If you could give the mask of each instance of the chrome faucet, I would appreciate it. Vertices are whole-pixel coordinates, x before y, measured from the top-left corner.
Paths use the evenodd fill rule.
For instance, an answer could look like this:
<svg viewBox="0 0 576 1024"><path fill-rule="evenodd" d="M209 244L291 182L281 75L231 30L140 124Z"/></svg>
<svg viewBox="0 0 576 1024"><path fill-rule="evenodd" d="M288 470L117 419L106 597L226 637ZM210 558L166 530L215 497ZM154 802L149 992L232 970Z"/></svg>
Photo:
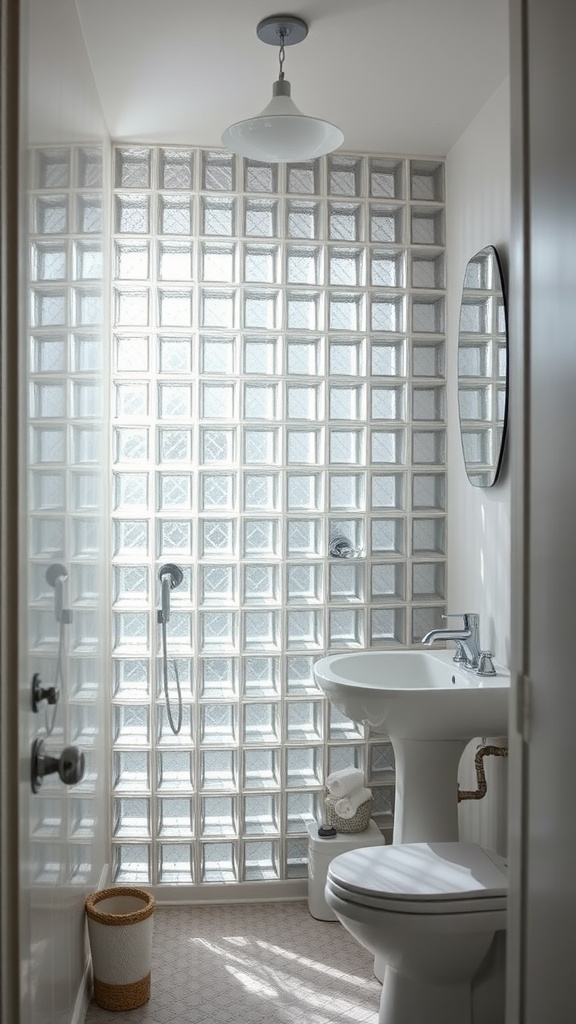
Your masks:
<svg viewBox="0 0 576 1024"><path fill-rule="evenodd" d="M457 644L457 649L453 660L459 663L463 667L474 671L478 670L481 652L479 634L479 615L475 613L461 613L459 617L463 618L463 629L436 629L429 632L422 638L422 643L430 645L437 641L443 641L452 640ZM444 615L443 618L457 617L452 615Z"/></svg>

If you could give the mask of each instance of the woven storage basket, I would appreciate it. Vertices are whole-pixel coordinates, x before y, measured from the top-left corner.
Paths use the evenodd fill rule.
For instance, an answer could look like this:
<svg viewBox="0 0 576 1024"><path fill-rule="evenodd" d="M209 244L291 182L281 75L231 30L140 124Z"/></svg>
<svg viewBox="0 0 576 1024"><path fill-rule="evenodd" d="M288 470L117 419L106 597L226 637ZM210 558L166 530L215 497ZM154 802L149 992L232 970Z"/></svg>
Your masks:
<svg viewBox="0 0 576 1024"><path fill-rule="evenodd" d="M335 829L340 833L360 833L367 829L370 821L373 803L372 797L359 806L353 818L345 819L337 815L333 807L337 801L328 794L325 799L326 815L327 824Z"/></svg>
<svg viewBox="0 0 576 1024"><path fill-rule="evenodd" d="M85 905L93 964L94 982L94 996L98 1004L106 1010L119 1011L132 1010L144 1004L150 997L151 979L150 966L151 962L154 897L145 890L131 887L113 887L93 893L86 900Z"/></svg>

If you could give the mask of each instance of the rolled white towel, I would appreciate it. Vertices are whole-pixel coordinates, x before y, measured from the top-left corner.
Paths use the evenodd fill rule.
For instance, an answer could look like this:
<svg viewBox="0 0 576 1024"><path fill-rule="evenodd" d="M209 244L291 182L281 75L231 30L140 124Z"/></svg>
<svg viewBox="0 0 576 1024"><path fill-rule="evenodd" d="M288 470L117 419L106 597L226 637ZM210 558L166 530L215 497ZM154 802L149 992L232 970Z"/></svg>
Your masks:
<svg viewBox="0 0 576 1024"><path fill-rule="evenodd" d="M329 775L326 780L326 785L331 795L338 799L346 796L355 789L363 785L364 781L364 774L361 769L352 766L336 771Z"/></svg>
<svg viewBox="0 0 576 1024"><path fill-rule="evenodd" d="M360 806L372 797L371 789L360 787L352 792L347 796L336 801L334 808L335 814L344 819L352 819Z"/></svg>

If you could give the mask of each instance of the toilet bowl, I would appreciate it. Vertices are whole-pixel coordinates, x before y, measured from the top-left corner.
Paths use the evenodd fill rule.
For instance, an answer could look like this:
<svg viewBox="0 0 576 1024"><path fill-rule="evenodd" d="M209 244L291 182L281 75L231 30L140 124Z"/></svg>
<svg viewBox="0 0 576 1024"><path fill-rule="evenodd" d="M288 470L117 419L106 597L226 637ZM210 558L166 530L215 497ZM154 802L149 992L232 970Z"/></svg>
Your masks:
<svg viewBox="0 0 576 1024"><path fill-rule="evenodd" d="M339 855L330 863L325 890L326 901L346 929L375 956L376 964L385 964L378 1024L483 1024L488 1020L493 1024L504 1020L503 989L495 975L503 975L502 957L493 957L493 945L506 927L507 880L504 859L474 843L443 842L406 844L360 849ZM481 992L482 1010L475 1012L475 987ZM493 985L486 974L494 974Z"/></svg>

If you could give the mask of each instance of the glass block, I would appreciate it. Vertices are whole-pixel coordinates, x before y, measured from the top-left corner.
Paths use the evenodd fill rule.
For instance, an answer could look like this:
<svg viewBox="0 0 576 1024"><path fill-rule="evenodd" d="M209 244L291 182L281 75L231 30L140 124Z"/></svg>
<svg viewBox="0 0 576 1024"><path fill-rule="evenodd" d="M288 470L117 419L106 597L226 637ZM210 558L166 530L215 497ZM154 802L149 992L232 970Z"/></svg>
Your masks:
<svg viewBox="0 0 576 1024"><path fill-rule="evenodd" d="M391 429L387 430L373 430L370 439L370 451L371 463L376 466L386 464L402 465L405 460L405 450L406 438L404 429Z"/></svg>
<svg viewBox="0 0 576 1024"><path fill-rule="evenodd" d="M53 327L67 324L69 319L66 289L58 290L33 289L32 294L33 307L32 312L32 321L35 326L48 327Z"/></svg>
<svg viewBox="0 0 576 1024"><path fill-rule="evenodd" d="M191 431L184 429L158 429L158 458L160 463L189 462L191 455Z"/></svg>
<svg viewBox="0 0 576 1024"><path fill-rule="evenodd" d="M244 337L243 342L243 366L245 374L253 374L266 375L279 373L280 349L276 338Z"/></svg>
<svg viewBox="0 0 576 1024"><path fill-rule="evenodd" d="M235 268L236 258L236 248L234 244L214 243L201 243L201 260L200 275L202 281L209 282L234 283L236 276Z"/></svg>
<svg viewBox="0 0 576 1024"><path fill-rule="evenodd" d="M365 339L349 339L336 337L329 339L329 375L343 375L357 377L365 375Z"/></svg>
<svg viewBox="0 0 576 1024"><path fill-rule="evenodd" d="M328 307L328 321L330 330L343 330L356 332L364 330L364 298L362 293L337 293L333 292L329 294Z"/></svg>
<svg viewBox="0 0 576 1024"><path fill-rule="evenodd" d="M148 525L145 521L131 520L117 521L114 525L114 554L119 555L126 554L133 557L137 554L147 555L149 539L148 534Z"/></svg>
<svg viewBox="0 0 576 1024"><path fill-rule="evenodd" d="M113 662L113 680L114 696L129 699L143 700L149 693L149 664L147 660L134 658L116 659Z"/></svg>
<svg viewBox="0 0 576 1024"><path fill-rule="evenodd" d="M79 326L100 325L103 321L102 294L101 289L85 289L75 288L72 292L72 323Z"/></svg>
<svg viewBox="0 0 576 1024"><path fill-rule="evenodd" d="M323 701L290 701L286 703L286 738L288 742L320 742L323 737Z"/></svg>
<svg viewBox="0 0 576 1024"><path fill-rule="evenodd" d="M146 751L122 751L116 750L113 756L113 787L114 791L139 792L148 791L150 787L150 778L149 755Z"/></svg>
<svg viewBox="0 0 576 1024"><path fill-rule="evenodd" d="M30 414L35 418L56 417L63 418L66 414L66 390L63 384L47 384L33 383L31 390Z"/></svg>
<svg viewBox="0 0 576 1024"><path fill-rule="evenodd" d="M414 341L412 348L412 374L416 377L444 377L445 371L445 346L443 341Z"/></svg>
<svg viewBox="0 0 576 1024"><path fill-rule="evenodd" d="M280 695L280 670L279 659L275 657L254 655L250 655L242 659L243 693L247 697L275 697Z"/></svg>
<svg viewBox="0 0 576 1024"><path fill-rule="evenodd" d="M202 604L227 604L234 603L236 599L236 567L231 565L211 565L200 567L200 600Z"/></svg>
<svg viewBox="0 0 576 1024"><path fill-rule="evenodd" d="M158 417L164 420L175 418L190 418L192 406L192 397L190 385L185 384L159 384L157 389L158 397Z"/></svg>
<svg viewBox="0 0 576 1024"><path fill-rule="evenodd" d="M251 703L244 706L243 713L243 732L244 742L248 744L256 744L261 743L272 744L280 741L279 705L272 703Z"/></svg>
<svg viewBox="0 0 576 1024"><path fill-rule="evenodd" d="M289 239L320 239L320 203L294 200L288 200L286 204L286 233Z"/></svg>
<svg viewBox="0 0 576 1024"><path fill-rule="evenodd" d="M276 328L279 318L279 307L280 293L275 291L253 290L245 289L242 296L243 316L244 327L250 329L263 329L272 330Z"/></svg>
<svg viewBox="0 0 576 1024"><path fill-rule="evenodd" d="M158 311L159 322L160 326L179 327L190 327L192 323L192 291L187 289L176 289L160 288L157 293ZM218 325L229 326L226 324L221 324L218 319Z"/></svg>
<svg viewBox="0 0 576 1024"><path fill-rule="evenodd" d="M364 611L357 609L339 609L330 609L328 627L329 635L328 646L336 648L353 648L364 646Z"/></svg>
<svg viewBox="0 0 576 1024"><path fill-rule="evenodd" d="M403 420L406 418L405 409L405 386L392 386L386 387L380 386L376 386L371 389L370 398L370 413L372 420Z"/></svg>
<svg viewBox="0 0 576 1024"><path fill-rule="evenodd" d="M192 525L190 521L176 520L161 520L157 525L157 535L158 553L162 556L172 555L177 557L191 554L192 540Z"/></svg>
<svg viewBox="0 0 576 1024"><path fill-rule="evenodd" d="M64 428L60 427L49 427L42 424L42 427L34 428L32 432L32 439L33 463L37 464L46 463L58 463L64 460L66 449L66 434Z"/></svg>
<svg viewBox="0 0 576 1024"><path fill-rule="evenodd" d="M362 185L363 159L356 157L347 157L336 154L328 157L328 194L354 197L362 194Z"/></svg>
<svg viewBox="0 0 576 1024"><path fill-rule="evenodd" d="M320 604L323 596L322 578L322 567L314 564L304 564L302 565L289 565L286 570L286 598L288 603L299 604Z"/></svg>
<svg viewBox="0 0 576 1024"><path fill-rule="evenodd" d="M242 525L243 551L244 557L267 557L279 555L279 521L274 519L251 519L245 518Z"/></svg>
<svg viewBox="0 0 576 1024"><path fill-rule="evenodd" d="M278 165L267 163L249 159L243 160L244 168L244 190L247 192L276 192L278 184Z"/></svg>
<svg viewBox="0 0 576 1024"><path fill-rule="evenodd" d="M390 287L395 288L404 287L405 269L405 254L396 250L375 249L371 251L370 276L370 282L373 287Z"/></svg>
<svg viewBox="0 0 576 1024"><path fill-rule="evenodd" d="M59 189L68 188L70 184L70 151L68 147L56 147L36 151L35 187L41 189Z"/></svg>
<svg viewBox="0 0 576 1024"><path fill-rule="evenodd" d="M401 340L373 340L371 348L371 372L372 376L405 376L405 343Z"/></svg>
<svg viewBox="0 0 576 1024"><path fill-rule="evenodd" d="M277 418L279 414L279 388L277 383L264 384L248 383L243 387L244 409L244 416L245 420L256 419L272 420Z"/></svg>
<svg viewBox="0 0 576 1024"><path fill-rule="evenodd" d="M278 232L278 202L274 200L258 200L246 199L244 213L244 232L247 236L258 237L276 237Z"/></svg>
<svg viewBox="0 0 576 1024"><path fill-rule="evenodd" d="M369 213L369 233L371 242L380 243L402 243L404 239L404 209L400 206L391 206L371 203Z"/></svg>
<svg viewBox="0 0 576 1024"><path fill-rule="evenodd" d="M305 655L295 655L286 658L286 679L287 693L296 696L302 696L314 693L318 693L319 689L315 681L313 671L313 665L316 659L316 655L311 656Z"/></svg>
<svg viewBox="0 0 576 1024"><path fill-rule="evenodd" d="M464 421L486 420L490 418L491 412L491 390L489 386L479 387L467 387L460 383L458 393L458 403L460 419Z"/></svg>
<svg viewBox="0 0 576 1024"><path fill-rule="evenodd" d="M145 707L137 707L129 705L123 705L114 707L113 742L133 746L146 746L149 742L149 709Z"/></svg>
<svg viewBox="0 0 576 1024"><path fill-rule="evenodd" d="M205 797L201 799L200 831L202 836L233 836L237 834L237 800L230 796L219 796L217 797Z"/></svg>
<svg viewBox="0 0 576 1024"><path fill-rule="evenodd" d="M322 305L322 297L320 292L309 292L299 291L297 292L287 292L286 297L286 314L288 329L293 330L302 329L312 331L319 329Z"/></svg>
<svg viewBox="0 0 576 1024"><path fill-rule="evenodd" d="M365 488L364 475L360 473L352 473L348 474L330 474L329 481L329 506L330 510L362 511L365 506Z"/></svg>
<svg viewBox="0 0 576 1024"><path fill-rule="evenodd" d="M286 386L286 413L288 419L303 419L309 421L316 421L322 417L322 386L318 384L288 384Z"/></svg>
<svg viewBox="0 0 576 1024"><path fill-rule="evenodd" d="M277 603L279 599L279 567L270 565L249 565L243 567L243 589L242 598L244 605Z"/></svg>
<svg viewBox="0 0 576 1024"><path fill-rule="evenodd" d="M237 783L237 752L232 750L203 750L201 754L201 789L206 791L235 790Z"/></svg>
<svg viewBox="0 0 576 1024"><path fill-rule="evenodd" d="M278 508L279 500L279 480L277 474L267 473L245 473L243 483L243 505L244 511L271 511Z"/></svg>
<svg viewBox="0 0 576 1024"><path fill-rule="evenodd" d="M147 326L149 322L149 294L148 289L129 290L125 289L114 289L114 324L120 326Z"/></svg>
<svg viewBox="0 0 576 1024"><path fill-rule="evenodd" d="M379 198L402 199L404 195L404 161L384 158L371 158L369 162L369 192L372 197Z"/></svg>
<svg viewBox="0 0 576 1024"><path fill-rule="evenodd" d="M322 478L320 474L314 473L287 473L286 478L286 506L288 511L320 511L322 496Z"/></svg>
<svg viewBox="0 0 576 1024"><path fill-rule="evenodd" d="M405 508L405 481L404 474L398 473L375 473L371 479L371 508L376 510L383 508L387 508L400 510Z"/></svg>
<svg viewBox="0 0 576 1024"><path fill-rule="evenodd" d="M235 478L230 474L209 474L202 473L200 477L200 508L203 512L215 509L233 511L235 506Z"/></svg>
<svg viewBox="0 0 576 1024"><path fill-rule="evenodd" d="M276 283L279 279L279 252L277 246L269 245L249 244L244 247L244 281L248 283Z"/></svg>
<svg viewBox="0 0 576 1024"><path fill-rule="evenodd" d="M287 878L306 878L308 874L308 838L293 838L286 841L286 864L285 869Z"/></svg>
<svg viewBox="0 0 576 1024"><path fill-rule="evenodd" d="M287 429L287 440L286 444L287 448L286 456L288 465L301 464L317 464L320 458L321 445L323 436L322 431L317 429L307 430L292 428Z"/></svg>
<svg viewBox="0 0 576 1024"><path fill-rule="evenodd" d="M323 644L323 633L322 612L311 609L309 610L288 610L286 617L286 636L288 649L320 649Z"/></svg>
<svg viewBox="0 0 576 1024"><path fill-rule="evenodd" d="M236 210L236 200L232 198L225 198L201 197L201 227L203 235L220 236L234 236L235 232Z"/></svg>
<svg viewBox="0 0 576 1024"><path fill-rule="evenodd" d="M53 281L64 280L69 276L68 267L68 246L66 242L37 242L31 246L31 275L33 280L44 281Z"/></svg>
<svg viewBox="0 0 576 1024"><path fill-rule="evenodd" d="M202 174L202 188L208 190L229 192L235 190L235 157L226 153L205 151L202 155L203 159Z"/></svg>
<svg viewBox="0 0 576 1024"><path fill-rule="evenodd" d="M147 371L149 367L149 350L148 338L144 337L129 337L115 336L115 345L116 367L119 372L134 372Z"/></svg>
<svg viewBox="0 0 576 1024"><path fill-rule="evenodd" d="M149 587L149 577L148 568L141 566L116 566L113 571L114 577L114 601L147 602Z"/></svg>
<svg viewBox="0 0 576 1024"><path fill-rule="evenodd" d="M478 465L485 465L491 462L491 456L493 445L493 430L489 427L482 427L475 429L462 429L462 442L465 461L467 466Z"/></svg>
<svg viewBox="0 0 576 1024"><path fill-rule="evenodd" d="M158 800L158 823L157 830L160 837L186 838L192 835L194 831L194 817L193 800L182 798L164 797Z"/></svg>
<svg viewBox="0 0 576 1024"><path fill-rule="evenodd" d="M145 799L126 798L114 799L113 808L113 833L114 837L138 838L150 838L150 812L149 801Z"/></svg>
<svg viewBox="0 0 576 1024"><path fill-rule="evenodd" d="M227 745L236 743L237 733L236 710L234 705L221 704L207 705L200 706L200 740L203 745Z"/></svg>
<svg viewBox="0 0 576 1024"><path fill-rule="evenodd" d="M368 775L367 784L369 785L393 782L395 773L395 758L393 748L391 742L379 742L370 744L369 750Z"/></svg>
<svg viewBox="0 0 576 1024"><path fill-rule="evenodd" d="M466 334L480 333L483 334L491 333L492 309L491 299L484 297L470 297L464 296L461 304L460 311L459 328L461 333Z"/></svg>
<svg viewBox="0 0 576 1024"><path fill-rule="evenodd" d="M79 234L100 234L103 229L103 209L102 198L99 196L92 196L85 194L81 194L76 197L74 210L75 222L75 231Z"/></svg>
<svg viewBox="0 0 576 1024"><path fill-rule="evenodd" d="M65 233L68 229L68 200L66 195L60 196L39 196L34 199L34 213L33 224L36 233L45 235Z"/></svg>
<svg viewBox="0 0 576 1024"><path fill-rule="evenodd" d="M235 353L236 349L234 339L206 336L200 336L200 369L203 374L233 374L235 369Z"/></svg>
<svg viewBox="0 0 576 1024"><path fill-rule="evenodd" d="M243 832L247 835L278 835L280 830L279 825L279 816L278 797L271 794L258 794L243 796Z"/></svg>
<svg viewBox="0 0 576 1024"><path fill-rule="evenodd" d="M243 753L243 788L247 790L272 789L278 789L280 784L279 765L279 749L251 749L247 748Z"/></svg>
<svg viewBox="0 0 576 1024"><path fill-rule="evenodd" d="M237 617L235 613L227 611L207 611L201 613L199 618L200 632L200 643L202 652L217 651L236 648L237 643Z"/></svg>
<svg viewBox="0 0 576 1024"><path fill-rule="evenodd" d="M116 383L114 390L115 392L115 413L117 417L126 418L135 418L147 417L149 413L149 388L147 383L137 384L126 384Z"/></svg>
<svg viewBox="0 0 576 1024"><path fill-rule="evenodd" d="M115 196L115 229L117 233L134 234L148 233L150 229L150 211L149 207L150 201L148 195L128 194Z"/></svg>
<svg viewBox="0 0 576 1024"><path fill-rule="evenodd" d="M149 884L151 877L151 850L147 844L124 843L113 845L113 878L114 882L129 884Z"/></svg>
<svg viewBox="0 0 576 1024"><path fill-rule="evenodd" d="M428 387L413 386L412 391L412 418L416 421L424 420L433 421L444 421L446 416L446 399L444 386Z"/></svg>
<svg viewBox="0 0 576 1024"><path fill-rule="evenodd" d="M423 637L431 630L445 628L445 623L443 618L444 606L436 607L421 608L414 606L412 612L412 643L421 643Z"/></svg>
<svg viewBox="0 0 576 1024"><path fill-rule="evenodd" d="M277 650L279 646L279 635L280 621L278 612L272 611L252 611L246 610L243 619L244 626L243 639L243 646L246 651L257 650Z"/></svg>
<svg viewBox="0 0 576 1024"><path fill-rule="evenodd" d="M158 507L160 511L166 511L178 509L190 510L192 490L192 474L158 474L157 479Z"/></svg>
<svg viewBox="0 0 576 1024"><path fill-rule="evenodd" d="M412 298L412 331L418 333L443 333L445 326L445 301L443 297L436 298L432 296L414 295Z"/></svg>
<svg viewBox="0 0 576 1024"><path fill-rule="evenodd" d="M444 473L415 473L412 478L412 509L417 510L433 510L444 511L446 506L446 482Z"/></svg>
<svg viewBox="0 0 576 1024"><path fill-rule="evenodd" d="M66 371L67 363L67 344L65 338L54 338L32 337L31 342L31 373L62 373Z"/></svg>
<svg viewBox="0 0 576 1024"><path fill-rule="evenodd" d="M145 242L141 243L115 242L115 271L116 277L122 280L146 280L149 275L149 243Z"/></svg>
<svg viewBox="0 0 576 1024"><path fill-rule="evenodd" d="M355 465L362 464L365 457L365 432L361 429L344 431L344 430L331 429L329 433L329 460L332 465L341 464L351 464Z"/></svg>
<svg viewBox="0 0 576 1024"><path fill-rule="evenodd" d="M322 373L322 351L320 339L300 340L287 339L287 373L308 376L314 376Z"/></svg>
<svg viewBox="0 0 576 1024"><path fill-rule="evenodd" d="M353 722L349 719L340 711L331 705L328 705L328 735L330 741L336 741L355 740L362 739L364 734L364 729L363 725Z"/></svg>
<svg viewBox="0 0 576 1024"><path fill-rule="evenodd" d="M385 554L403 554L405 550L405 521L400 518L373 518L371 525L371 551L372 555Z"/></svg>
<svg viewBox="0 0 576 1024"><path fill-rule="evenodd" d="M211 843L201 845L201 881L207 883L228 883L238 881L238 860L236 848L233 843Z"/></svg>
<svg viewBox="0 0 576 1024"><path fill-rule="evenodd" d="M289 284L321 284L321 248L310 246L286 246L286 276Z"/></svg>
<svg viewBox="0 0 576 1024"><path fill-rule="evenodd" d="M236 667L236 660L230 657L211 657L201 660L199 664L200 678L200 697L214 700L220 698L230 698L234 696L237 690Z"/></svg>
<svg viewBox="0 0 576 1024"><path fill-rule="evenodd" d="M193 183L194 154L190 150L166 148L159 151L159 181L161 189L181 189L186 190L190 189Z"/></svg>
<svg viewBox="0 0 576 1024"><path fill-rule="evenodd" d="M288 193L297 194L317 194L321 191L319 182L321 165L319 160L314 161L295 163L288 163L286 166L286 188Z"/></svg>
<svg viewBox="0 0 576 1024"><path fill-rule="evenodd" d="M413 288L445 289L446 284L444 252L432 253L421 253L416 251L411 254L411 283Z"/></svg>
<svg viewBox="0 0 576 1024"><path fill-rule="evenodd" d="M412 244L443 246L445 238L444 211L439 209L420 207L413 207L411 211L411 240Z"/></svg>
<svg viewBox="0 0 576 1024"><path fill-rule="evenodd" d="M151 158L152 150L147 148L131 147L117 147L114 152L115 172L115 188L130 188L149 189L151 182Z"/></svg>
<svg viewBox="0 0 576 1024"><path fill-rule="evenodd" d="M76 157L77 183L79 188L95 188L102 187L103 181L102 170L103 160L102 149L95 147L79 147L76 151Z"/></svg>
<svg viewBox="0 0 576 1024"><path fill-rule="evenodd" d="M65 476L64 471L58 471L54 473L34 473L32 477L33 483L32 489L33 495L31 508L36 511L63 510L65 501ZM90 485L94 482L89 477L82 499L76 489L74 493L73 504L74 511L83 508L96 508L94 488Z"/></svg>
<svg viewBox="0 0 576 1024"><path fill-rule="evenodd" d="M228 329L234 328L237 314L236 309L236 293L231 290L213 290L203 289L201 293L200 306L200 321L202 327L212 327ZM188 323L190 323L191 305L188 312Z"/></svg>
<svg viewBox="0 0 576 1024"><path fill-rule="evenodd" d="M412 435L412 460L414 464L427 464L444 465L446 457L446 440L445 431L441 430L413 430Z"/></svg>
<svg viewBox="0 0 576 1024"><path fill-rule="evenodd" d="M293 792L286 795L286 815L285 832L289 834L307 832L307 824L322 820L321 794L310 792Z"/></svg>
<svg viewBox="0 0 576 1024"><path fill-rule="evenodd" d="M372 296L371 305L371 327L372 331L390 332L399 333L405 330L405 312L404 295L383 295L377 294Z"/></svg>
<svg viewBox="0 0 576 1024"><path fill-rule="evenodd" d="M405 574L405 565L401 562L388 562L380 564L374 564L371 568L371 584L370 589L371 599L377 601L385 599L404 600L406 595Z"/></svg>
<svg viewBox="0 0 576 1024"><path fill-rule="evenodd" d="M405 640L405 608L373 608L370 613L370 635L369 642L374 645L381 644L403 644Z"/></svg>
<svg viewBox="0 0 576 1024"><path fill-rule="evenodd" d="M410 160L410 199L432 202L444 202L444 164L438 162L418 160Z"/></svg>
<svg viewBox="0 0 576 1024"><path fill-rule="evenodd" d="M130 473L115 473L113 477L114 495L114 509L129 511L135 509L143 509L148 507L148 478L146 474Z"/></svg>
<svg viewBox="0 0 576 1024"><path fill-rule="evenodd" d="M203 383L201 387L200 404L201 402L201 416L205 419L229 419L234 416L235 401L235 389L233 384L215 384Z"/></svg>
<svg viewBox="0 0 576 1024"><path fill-rule="evenodd" d="M445 599L445 562L414 562L412 566L412 595L414 599Z"/></svg>
<svg viewBox="0 0 576 1024"><path fill-rule="evenodd" d="M362 207L355 203L330 203L328 210L328 236L330 240L339 241L359 241L362 237Z"/></svg>
<svg viewBox="0 0 576 1024"><path fill-rule="evenodd" d="M114 430L115 450L115 462L141 461L148 458L148 449L149 441L147 428L139 427L129 428L119 427Z"/></svg>
<svg viewBox="0 0 576 1024"><path fill-rule="evenodd" d="M348 420L357 421L364 419L364 388L362 385L358 386L345 386L331 385L329 389L329 418L332 420Z"/></svg>
<svg viewBox="0 0 576 1024"><path fill-rule="evenodd" d="M445 553L445 521L443 517L436 518L414 518L412 524L412 552L414 555L423 554L429 554L440 555Z"/></svg>
<svg viewBox="0 0 576 1024"><path fill-rule="evenodd" d="M322 747L297 747L286 749L286 775L285 782L287 787L291 789L304 789L308 787L319 787L322 783Z"/></svg>
<svg viewBox="0 0 576 1024"><path fill-rule="evenodd" d="M357 564L330 564L329 569L329 601L334 602L359 603L365 600L364 573L364 567Z"/></svg>
<svg viewBox="0 0 576 1024"><path fill-rule="evenodd" d="M179 244L159 243L158 248L158 275L160 280L181 281L191 280L193 255L192 245L188 243Z"/></svg>
<svg viewBox="0 0 576 1024"><path fill-rule="evenodd" d="M243 457L246 465L273 465L277 463L279 452L279 433L277 429L243 429Z"/></svg>

